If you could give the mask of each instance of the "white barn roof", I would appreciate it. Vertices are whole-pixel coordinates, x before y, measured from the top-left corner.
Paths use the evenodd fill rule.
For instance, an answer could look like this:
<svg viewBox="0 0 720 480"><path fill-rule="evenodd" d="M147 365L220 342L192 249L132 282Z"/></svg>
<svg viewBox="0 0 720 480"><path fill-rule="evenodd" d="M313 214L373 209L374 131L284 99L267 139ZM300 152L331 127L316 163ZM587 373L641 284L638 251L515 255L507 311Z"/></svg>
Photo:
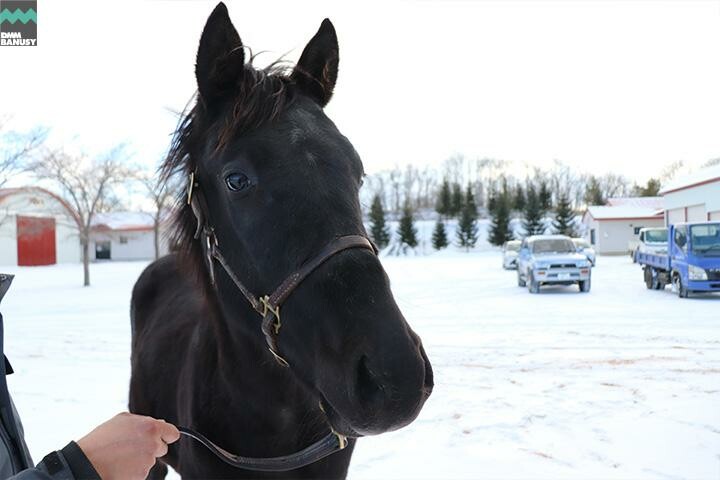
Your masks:
<svg viewBox="0 0 720 480"><path fill-rule="evenodd" d="M695 172L681 177L672 181L666 186L664 186L660 193L662 196L672 192L714 182L720 182L720 164L704 168Z"/></svg>
<svg viewBox="0 0 720 480"><path fill-rule="evenodd" d="M627 206L592 206L588 207L587 212L594 220L599 220L641 219L654 218L662 218L663 213L661 209L629 205Z"/></svg>
<svg viewBox="0 0 720 480"><path fill-rule="evenodd" d="M137 231L152 230L154 226L154 220L152 214L145 212L129 212L115 212L96 214L93 219L92 224L93 229L100 230Z"/></svg>
<svg viewBox="0 0 720 480"><path fill-rule="evenodd" d="M663 209L663 198L659 196L655 197L619 197L609 198L607 201L608 206L617 207L630 207L651 208L657 210Z"/></svg>

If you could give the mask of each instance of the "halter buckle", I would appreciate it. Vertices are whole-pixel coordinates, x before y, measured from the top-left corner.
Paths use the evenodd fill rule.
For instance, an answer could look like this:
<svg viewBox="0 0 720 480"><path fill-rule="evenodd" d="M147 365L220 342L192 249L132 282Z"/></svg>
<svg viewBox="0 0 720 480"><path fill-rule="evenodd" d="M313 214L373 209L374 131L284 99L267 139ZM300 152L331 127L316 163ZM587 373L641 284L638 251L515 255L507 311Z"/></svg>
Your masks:
<svg viewBox="0 0 720 480"><path fill-rule="evenodd" d="M278 335L281 327L282 326L280 318L280 305L273 307L270 302L270 298L267 294L259 299L260 302L263 306L262 316L265 317L268 313L268 312L272 313L275 319L273 323L273 328L276 336Z"/></svg>

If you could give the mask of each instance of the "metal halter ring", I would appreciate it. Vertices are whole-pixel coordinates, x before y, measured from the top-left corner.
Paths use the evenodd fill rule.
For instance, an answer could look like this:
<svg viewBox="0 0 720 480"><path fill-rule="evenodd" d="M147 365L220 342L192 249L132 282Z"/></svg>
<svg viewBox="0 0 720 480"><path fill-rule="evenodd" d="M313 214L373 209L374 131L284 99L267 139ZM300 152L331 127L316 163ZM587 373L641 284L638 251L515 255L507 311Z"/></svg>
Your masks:
<svg viewBox="0 0 720 480"><path fill-rule="evenodd" d="M276 335L278 335L281 327L282 326L280 318L280 306L273 307L270 302L270 298L267 294L259 299L260 302L263 306L263 310L261 316L265 317L268 313L268 312L272 313L276 320L273 324L273 327Z"/></svg>

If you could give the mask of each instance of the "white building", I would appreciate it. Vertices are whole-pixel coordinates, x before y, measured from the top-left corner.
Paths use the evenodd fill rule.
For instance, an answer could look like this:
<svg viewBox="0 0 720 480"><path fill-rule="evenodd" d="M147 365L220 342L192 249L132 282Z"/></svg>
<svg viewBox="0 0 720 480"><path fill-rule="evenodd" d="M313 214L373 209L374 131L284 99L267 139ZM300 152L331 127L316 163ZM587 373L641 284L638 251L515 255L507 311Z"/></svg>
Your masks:
<svg viewBox="0 0 720 480"><path fill-rule="evenodd" d="M628 253L637 241L640 229L644 227L662 227L664 223L661 197L634 197L632 198L610 198L606 206L589 206L582 219L586 238L593 246L598 254L623 254Z"/></svg>
<svg viewBox="0 0 720 480"><path fill-rule="evenodd" d="M145 212L115 212L98 214L94 217L91 235L91 254L93 260L147 260L155 258L154 229L154 222L153 215ZM160 239L160 257L168 253L168 244L164 229L164 224L161 224Z"/></svg>
<svg viewBox="0 0 720 480"><path fill-rule="evenodd" d="M665 216L667 225L683 222L699 222L713 220L720 221L720 165L715 165L683 177L671 182L660 192L664 201Z"/></svg>
<svg viewBox="0 0 720 480"><path fill-rule="evenodd" d="M81 254L77 225L72 208L61 198L50 192L38 187L0 188L0 265L36 266L80 262Z"/></svg>

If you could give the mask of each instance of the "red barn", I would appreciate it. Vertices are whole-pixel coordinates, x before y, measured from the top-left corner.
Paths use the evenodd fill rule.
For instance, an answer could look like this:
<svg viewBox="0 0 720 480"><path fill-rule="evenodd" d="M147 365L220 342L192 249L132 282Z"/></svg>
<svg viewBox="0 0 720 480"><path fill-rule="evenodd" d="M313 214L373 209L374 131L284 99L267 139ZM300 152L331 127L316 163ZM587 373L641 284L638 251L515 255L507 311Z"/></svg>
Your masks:
<svg viewBox="0 0 720 480"><path fill-rule="evenodd" d="M38 187L0 188L0 265L36 266L80 262L80 244L73 212L70 206L58 196L44 189Z"/></svg>

